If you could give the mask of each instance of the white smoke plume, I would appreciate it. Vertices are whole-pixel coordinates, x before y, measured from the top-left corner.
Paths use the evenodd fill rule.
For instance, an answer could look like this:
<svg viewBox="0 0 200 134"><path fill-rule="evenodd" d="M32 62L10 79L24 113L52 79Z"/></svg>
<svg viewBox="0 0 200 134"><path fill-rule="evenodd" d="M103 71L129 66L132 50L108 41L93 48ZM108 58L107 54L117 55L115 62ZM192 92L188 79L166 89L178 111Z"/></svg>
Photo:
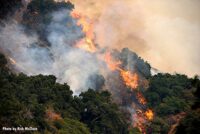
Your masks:
<svg viewBox="0 0 200 134"><path fill-rule="evenodd" d="M50 46L43 47L38 44L40 43L36 34L26 35L24 27L14 22L7 24L3 27L1 27L0 39L1 41L0 46L0 50L4 53L11 58L15 60L16 64L16 70L23 72L29 75L46 74L44 75L50 74L54 75L58 78L58 82L63 83L68 83L75 94L79 93L90 88L90 84L89 77L94 74L98 74L101 62L99 64L95 56L82 50L72 47L80 38L84 36L81 30L81 27L76 26L76 20L72 19L68 10L62 10L53 13L51 23L47 27L47 38L50 43Z"/></svg>
<svg viewBox="0 0 200 134"><path fill-rule="evenodd" d="M75 5L75 10L82 13L91 18L95 21L95 29L97 41L98 45L114 48L120 49L126 47L139 54L143 58L149 62L152 66L164 72L174 73L174 72L186 74L192 76L196 74L200 74L200 58L199 54L200 48L200 38L199 40L200 32L200 0L180 0L176 1L172 0L151 0L153 1L145 0L103 0L99 1L93 0L71 0Z"/></svg>
<svg viewBox="0 0 200 134"><path fill-rule="evenodd" d="M49 16L45 15L45 17L50 18L48 24L44 23L37 27L38 23L30 22L34 24L34 28L42 27L40 32L36 33L24 27L16 22L12 22L5 24L5 26L0 27L0 49L10 61L18 72L22 72L29 75L36 75L40 74L49 75L56 75L58 83L67 83L71 88L75 95L77 95L81 92L85 91L89 88L102 90L101 89L110 91L113 97L113 100L129 111L131 111L132 116L135 112L135 109L141 109L145 111L148 108L142 104L137 96L138 93L145 88L144 82L150 75L150 66L143 61L138 55L127 48L120 50L113 49L115 44L115 39L120 36L122 37L126 37L126 31L121 33L114 28L118 25L111 25L108 23L101 22L101 17L98 22L105 28L96 26L97 39L95 43L103 43L97 45L97 51L93 52L88 52L83 49L77 48L77 44L81 39L85 39L85 35L87 38L87 33L81 32L84 31L82 26L78 26L77 20L70 16L70 11L63 9L52 13ZM125 16L120 22L118 16L114 16L113 18L106 18L120 23L122 27L131 24L125 22ZM139 44L144 41L136 36L130 36L130 38L134 37L134 40L138 40ZM113 14L113 10L110 10L107 17ZM99 38L103 37L105 36L106 40L99 40ZM108 57L106 62L106 52L109 52ZM133 89L138 88L137 95ZM38 15L40 12L34 12L33 15ZM127 27L126 30L135 29ZM107 33L103 33L105 29L107 29ZM99 33L105 34L102 37ZM130 30L130 35L133 33ZM110 44L106 41L111 41Z"/></svg>

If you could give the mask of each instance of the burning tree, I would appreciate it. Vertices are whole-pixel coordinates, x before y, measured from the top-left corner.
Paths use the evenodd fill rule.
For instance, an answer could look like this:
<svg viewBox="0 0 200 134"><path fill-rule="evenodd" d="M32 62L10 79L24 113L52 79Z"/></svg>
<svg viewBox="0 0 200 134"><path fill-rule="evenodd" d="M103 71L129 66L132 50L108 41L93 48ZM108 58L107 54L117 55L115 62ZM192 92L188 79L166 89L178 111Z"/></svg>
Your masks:
<svg viewBox="0 0 200 134"><path fill-rule="evenodd" d="M162 76L156 76L153 78L160 78L159 82L151 77L151 66L138 56L138 55L127 48L120 50L113 49L112 47L101 47L95 39L94 21L84 14L73 10L74 6L69 2L64 2L49 0L33 0L28 6L23 16L23 19L19 26L15 24L8 24L3 28L1 28L0 41L1 39L0 49L6 56L10 64L9 67L13 69L17 72L23 72L29 75L48 74L54 75L58 78L56 82L63 83L68 83L75 95L80 95L80 97L72 97L72 93L69 89L68 85L55 83L55 77L46 78L42 76L28 77L20 74L16 81L23 85L20 81L27 79L33 83L28 82L31 86L25 85L38 97L31 96L31 99L36 100L34 103L46 105L52 98L56 104L49 106L53 110L48 110L41 106L35 107L30 111L35 112L35 116L39 116L43 119L45 114L52 121L58 121L55 126L60 127L67 122L74 122L78 117L77 125L81 121L89 126L91 132L108 133L127 133L127 123L121 115L113 111L126 111L128 118L131 123L131 127L137 127L143 134L147 133L147 126L152 123L166 124L163 120L155 119L154 113L167 115L179 112L185 110L188 106L185 100L175 97L169 97L169 94L172 95L178 94L181 89L186 87L190 88L187 84L189 80L181 76L175 78L168 76L162 80ZM27 109L26 113L28 117L32 118L32 114ZM97 92L90 90L85 93L81 93L89 88L95 89ZM181 78L181 82L174 83L171 81ZM37 122L45 126L45 120ZM120 106L120 110L112 103L114 102ZM160 89L160 83L165 87ZM20 102L30 98L24 98L19 96L23 98ZM73 117L73 120L63 119ZM41 95L31 88L36 89ZM51 95L52 92L58 96ZM163 112L158 111L163 109ZM66 113L64 111L69 109Z"/></svg>

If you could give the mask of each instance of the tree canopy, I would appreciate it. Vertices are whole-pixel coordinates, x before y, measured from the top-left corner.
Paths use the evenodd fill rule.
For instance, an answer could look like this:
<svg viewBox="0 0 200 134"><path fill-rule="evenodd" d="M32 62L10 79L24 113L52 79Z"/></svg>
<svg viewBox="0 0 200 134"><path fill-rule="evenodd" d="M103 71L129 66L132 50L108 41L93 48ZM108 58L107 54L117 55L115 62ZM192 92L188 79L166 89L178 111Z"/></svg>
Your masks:
<svg viewBox="0 0 200 134"><path fill-rule="evenodd" d="M84 134L93 133L108 133L113 134L118 133L123 134L128 133L128 124L125 117L124 113L120 111L119 107L111 101L111 94L106 91L100 91L98 92L90 89L86 92L80 94L80 96L72 96L73 92L69 89L71 88L66 84L60 84L56 82L56 77L51 75L47 76L40 75L34 76L27 76L21 73L17 75L13 74L6 66L6 61L4 56L0 55L1 66L0 67L0 103L1 101L0 110L0 123L1 127L6 126L11 126L15 127L22 126L28 126L37 127L40 132L45 133L49 132L58 133L66 133L79 134L86 133Z"/></svg>

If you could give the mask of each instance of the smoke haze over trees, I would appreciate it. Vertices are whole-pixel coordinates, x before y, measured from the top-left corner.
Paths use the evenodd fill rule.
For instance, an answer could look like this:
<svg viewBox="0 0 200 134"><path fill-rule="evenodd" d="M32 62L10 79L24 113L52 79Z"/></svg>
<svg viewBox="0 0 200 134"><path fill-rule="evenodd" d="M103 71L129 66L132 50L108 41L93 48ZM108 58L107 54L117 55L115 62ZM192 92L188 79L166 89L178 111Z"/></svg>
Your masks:
<svg viewBox="0 0 200 134"><path fill-rule="evenodd" d="M193 78L189 78L185 75L178 74L156 73L156 75L152 75L152 66L128 48L118 49L111 49L98 44L94 34L94 39L88 41L87 32L84 32L84 26L79 24L79 19L80 15L75 14L76 19L70 14L77 7L70 2L59 2L52 0L33 0L24 7L23 1L15 0L12 1L2 1L0 12L0 99L0 127L9 126L7 127L29 126L38 128L38 133L61 133L84 134L139 134L143 133L152 134L179 134L184 133L191 134L194 132L199 133L200 112L199 88L200 82L198 77ZM79 48L77 44L86 38L86 42L95 46L98 51L94 52L89 52ZM14 19L15 12L24 8L20 19ZM149 120L146 114L148 110L152 110L153 114ZM140 43L144 43L142 40L136 39ZM4 132L1 128L0 133ZM90 29L86 26L86 30Z"/></svg>
<svg viewBox="0 0 200 134"><path fill-rule="evenodd" d="M0 79L0 84L1 82L0 91L1 91L0 96L1 105L0 106L0 116L1 114L0 124L1 128L7 126L11 126L15 127L22 126L29 126L38 128L40 133L67 133L78 134L101 133L127 133L128 129L128 122L126 122L125 118L123 113L119 111L117 105L111 102L111 94L105 91L100 92L96 92L92 90L88 90L86 93L81 93L79 97L75 96L72 96L72 92L67 84L63 84L56 83L56 79L55 76L43 76L41 75L29 77L24 74L20 74L17 76L11 73L9 69L5 66L6 64L6 60L4 56L0 54ZM4 132L1 130L2 134Z"/></svg>

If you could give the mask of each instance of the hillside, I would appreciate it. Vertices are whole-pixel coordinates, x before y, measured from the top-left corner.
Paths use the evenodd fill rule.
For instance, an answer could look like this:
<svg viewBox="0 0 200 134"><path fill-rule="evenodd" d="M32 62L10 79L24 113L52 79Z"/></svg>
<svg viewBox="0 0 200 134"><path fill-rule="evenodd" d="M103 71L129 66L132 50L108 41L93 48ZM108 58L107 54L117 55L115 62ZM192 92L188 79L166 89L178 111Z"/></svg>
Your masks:
<svg viewBox="0 0 200 134"><path fill-rule="evenodd" d="M22 1L18 0L0 2L2 8L0 10L0 116L0 133L14 133L24 133L83 134L187 134L200 134L200 81L198 77L190 78L183 74L171 74L165 73L151 74L151 65L129 48L116 49L109 46L103 47L96 42L96 37L93 22L90 18L74 11L75 5L70 2L59 2L52 0L33 0L27 3L27 8L23 7ZM23 8L21 15L21 19L15 19L15 12Z"/></svg>
<svg viewBox="0 0 200 134"><path fill-rule="evenodd" d="M56 76L45 76L41 75L28 77L24 74L15 75L7 68L6 63L7 63L5 58L2 54L0 60L1 61L0 74L0 103L1 127L10 126L14 127L23 126L27 126L36 127L40 133L70 133L74 134L83 133L104 133L123 134L130 133L134 134L138 133L136 129L130 129L129 124L130 123L127 118L129 114L122 111L117 105L112 102L111 94L106 91L95 91L91 89L86 92L81 93L79 96L72 96L72 92L67 84L62 84L56 83ZM167 134L171 127L178 122L176 115L182 114L183 116L177 130L177 134L185 133L190 134L195 131L198 134L199 132L198 125L200 120L199 115L199 86L200 81L197 79L189 79L183 75L179 75L159 74L150 78L150 85L148 90L144 93L148 101L148 105L155 111L155 119L149 124L147 124L147 133ZM198 98L196 100L193 94L193 92ZM198 90L196 90L194 86L198 86ZM22 133L27 131L21 131Z"/></svg>
<svg viewBox="0 0 200 134"><path fill-rule="evenodd" d="M24 74L16 75L10 72L6 65L6 59L2 54L0 57L1 64L0 62L0 103L1 101L0 110L0 120L1 128L6 127L20 127L18 126L27 127L35 127L39 130L35 133L64 133L79 134L86 133L84 134L93 133L108 133L112 134L119 133L128 133L128 122L126 121L125 114L119 110L119 107L111 101L111 95L106 91L97 92L91 89L86 92L82 93L78 96L72 96L72 92L67 84L62 84L56 83L56 79L55 76L45 76L41 75L28 77ZM21 131L22 133L26 133L26 131ZM1 130L1 133L5 132Z"/></svg>

